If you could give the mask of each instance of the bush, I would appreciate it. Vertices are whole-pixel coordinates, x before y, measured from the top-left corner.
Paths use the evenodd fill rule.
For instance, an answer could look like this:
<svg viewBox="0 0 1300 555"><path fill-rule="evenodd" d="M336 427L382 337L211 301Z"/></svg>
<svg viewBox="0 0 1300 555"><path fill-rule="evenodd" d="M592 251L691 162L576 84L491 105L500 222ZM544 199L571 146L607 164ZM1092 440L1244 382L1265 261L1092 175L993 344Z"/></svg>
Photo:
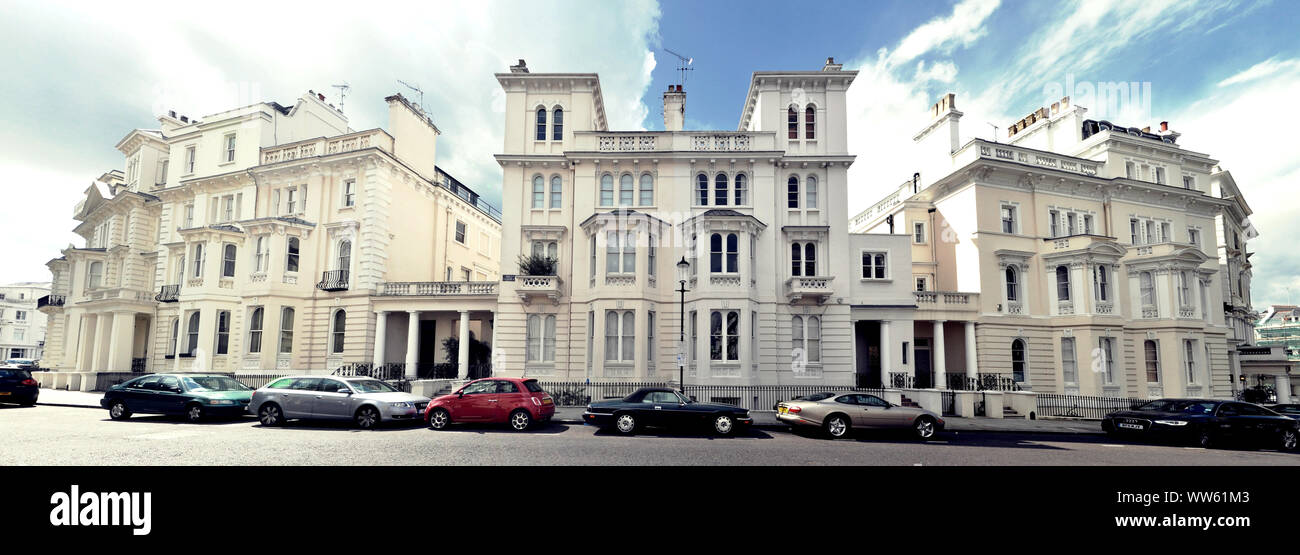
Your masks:
<svg viewBox="0 0 1300 555"><path fill-rule="evenodd" d="M557 259L540 255L534 254L529 256L520 255L518 260L519 272L522 275L535 276L555 276L558 263Z"/></svg>

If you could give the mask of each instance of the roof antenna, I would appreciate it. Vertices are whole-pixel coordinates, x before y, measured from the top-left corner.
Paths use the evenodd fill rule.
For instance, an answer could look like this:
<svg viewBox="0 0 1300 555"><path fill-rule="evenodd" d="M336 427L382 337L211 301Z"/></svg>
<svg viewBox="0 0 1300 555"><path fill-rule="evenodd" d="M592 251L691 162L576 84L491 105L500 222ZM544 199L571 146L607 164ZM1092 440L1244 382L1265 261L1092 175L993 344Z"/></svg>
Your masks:
<svg viewBox="0 0 1300 555"><path fill-rule="evenodd" d="M687 78L687 71L694 71L691 66L693 62L693 58L681 55L667 48L663 49L679 59L678 67L674 70L680 73L679 82L678 84L684 86Z"/></svg>
<svg viewBox="0 0 1300 555"><path fill-rule="evenodd" d="M995 124L991 122L985 122L993 128L993 142L998 143L998 132L1000 128Z"/></svg>
<svg viewBox="0 0 1300 555"><path fill-rule="evenodd" d="M416 84L407 83L407 82L400 79L396 80L402 85L410 89L417 95L418 99L417 104L422 112L425 111L423 104L423 92L421 88Z"/></svg>
<svg viewBox="0 0 1300 555"><path fill-rule="evenodd" d="M350 90L350 85L346 80L341 84L335 84L330 86L339 90L339 106L338 108L340 112L343 112L344 102L346 96Z"/></svg>

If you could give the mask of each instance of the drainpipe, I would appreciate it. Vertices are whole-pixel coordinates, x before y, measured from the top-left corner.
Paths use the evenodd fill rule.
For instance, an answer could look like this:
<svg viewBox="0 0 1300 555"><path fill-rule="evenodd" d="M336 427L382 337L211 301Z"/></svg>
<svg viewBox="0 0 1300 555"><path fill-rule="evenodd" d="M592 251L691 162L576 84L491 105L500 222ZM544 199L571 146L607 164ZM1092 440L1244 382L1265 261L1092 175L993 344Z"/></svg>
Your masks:
<svg viewBox="0 0 1300 555"><path fill-rule="evenodd" d="M934 291L938 290L937 270L938 266L937 261L937 242L939 235L935 227L935 218L936 208L929 208L927 211L929 219L930 240L931 260L937 272L931 277L935 278Z"/></svg>

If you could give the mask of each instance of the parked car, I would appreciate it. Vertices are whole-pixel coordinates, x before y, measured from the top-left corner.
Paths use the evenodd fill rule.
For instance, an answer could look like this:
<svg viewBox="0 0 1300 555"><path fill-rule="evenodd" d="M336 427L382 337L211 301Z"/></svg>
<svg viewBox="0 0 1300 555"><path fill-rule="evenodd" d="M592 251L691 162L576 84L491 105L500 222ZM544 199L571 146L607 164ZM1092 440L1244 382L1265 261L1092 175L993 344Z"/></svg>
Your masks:
<svg viewBox="0 0 1300 555"><path fill-rule="evenodd" d="M0 403L14 403L23 406L31 406L36 404L39 396L39 386L37 382L32 376L29 370L12 368L0 368Z"/></svg>
<svg viewBox="0 0 1300 555"><path fill-rule="evenodd" d="M151 413L171 415L183 415L189 422L198 422L206 418L215 416L236 417L245 413L253 389L229 376L200 374L150 374L112 386L106 391L100 403L114 420L125 420L135 413Z"/></svg>
<svg viewBox="0 0 1300 555"><path fill-rule="evenodd" d="M1161 399L1146 403L1134 409L1111 412L1102 422L1102 427L1108 434L1160 440L1186 441L1206 448L1223 443L1235 443L1274 448L1290 451L1295 449L1300 431L1300 422L1258 405L1244 402L1201 399Z"/></svg>
<svg viewBox="0 0 1300 555"><path fill-rule="evenodd" d="M812 394L795 396L790 399L792 401L806 400L815 401L819 401L834 396L836 393L828 392L820 392ZM779 400L778 403L774 405L772 410L777 411L780 404Z"/></svg>
<svg viewBox="0 0 1300 555"><path fill-rule="evenodd" d="M1300 419L1300 404L1277 404L1265 407L1284 416L1285 416L1295 419Z"/></svg>
<svg viewBox="0 0 1300 555"><path fill-rule="evenodd" d="M455 422L508 423L513 430L527 430L535 422L545 422L551 420L555 412L555 401L535 379L509 378L486 378L470 382L454 393L438 397L430 402L424 414L425 421L432 429L440 430Z"/></svg>
<svg viewBox="0 0 1300 555"><path fill-rule="evenodd" d="M946 422L938 415L925 409L895 405L874 395L858 393L846 393L821 398L782 402L777 405L777 417L779 421L794 427L820 428L833 438L845 437L855 429L909 429L918 439L928 440L944 428Z"/></svg>
<svg viewBox="0 0 1300 555"><path fill-rule="evenodd" d="M739 428L751 426L753 422L747 409L727 404L695 402L681 392L667 388L642 388L622 399L596 402L588 405L583 415L584 423L606 428L611 427L623 434L632 434L644 427L684 428L691 427L706 427L721 435L732 435Z"/></svg>
<svg viewBox="0 0 1300 555"><path fill-rule="evenodd" d="M7 369L37 370L39 369L37 363L34 359L12 358L4 361L3 364L0 364L0 368Z"/></svg>
<svg viewBox="0 0 1300 555"><path fill-rule="evenodd" d="M249 408L264 426L279 426L291 419L314 419L353 420L361 429L372 429L385 421L418 419L430 402L429 398L402 392L382 380L366 377L307 376L294 376L279 379L253 392Z"/></svg>

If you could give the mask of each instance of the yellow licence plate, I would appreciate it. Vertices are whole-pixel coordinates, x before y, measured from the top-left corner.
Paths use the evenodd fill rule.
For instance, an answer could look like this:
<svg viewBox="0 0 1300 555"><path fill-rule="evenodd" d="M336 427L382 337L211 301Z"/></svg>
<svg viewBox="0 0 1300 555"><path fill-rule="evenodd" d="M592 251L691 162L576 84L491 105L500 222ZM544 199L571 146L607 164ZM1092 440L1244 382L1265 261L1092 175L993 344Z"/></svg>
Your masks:
<svg viewBox="0 0 1300 555"><path fill-rule="evenodd" d="M549 405L553 404L553 400L550 398L546 398L542 401L544 405Z"/></svg>

